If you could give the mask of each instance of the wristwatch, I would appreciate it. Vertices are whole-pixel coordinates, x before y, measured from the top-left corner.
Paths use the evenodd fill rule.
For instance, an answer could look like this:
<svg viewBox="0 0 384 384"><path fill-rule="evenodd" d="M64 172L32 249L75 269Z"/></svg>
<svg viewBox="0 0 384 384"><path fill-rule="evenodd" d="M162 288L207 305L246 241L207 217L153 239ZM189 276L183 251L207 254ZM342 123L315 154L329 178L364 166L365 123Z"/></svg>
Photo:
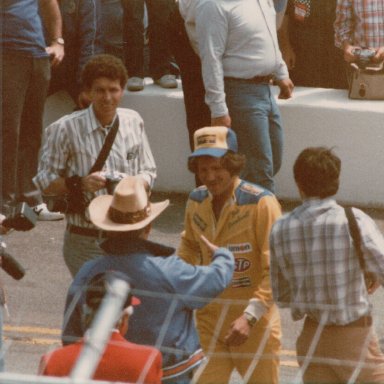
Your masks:
<svg viewBox="0 0 384 384"><path fill-rule="evenodd" d="M252 327L256 324L257 320L257 318L246 312L243 313L250 327Z"/></svg>
<svg viewBox="0 0 384 384"><path fill-rule="evenodd" d="M53 38L52 42L56 42L61 45L64 45L65 43L63 38L61 37L59 37L54 39Z"/></svg>

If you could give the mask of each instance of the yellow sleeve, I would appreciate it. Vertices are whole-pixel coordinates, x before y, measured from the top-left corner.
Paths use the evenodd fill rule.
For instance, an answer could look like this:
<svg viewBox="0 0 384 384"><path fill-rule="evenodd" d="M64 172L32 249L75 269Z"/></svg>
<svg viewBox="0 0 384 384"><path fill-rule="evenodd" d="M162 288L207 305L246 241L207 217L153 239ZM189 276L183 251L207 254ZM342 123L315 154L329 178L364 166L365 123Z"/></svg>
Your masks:
<svg viewBox="0 0 384 384"><path fill-rule="evenodd" d="M199 242L196 238L192 226L192 220L195 202L188 200L186 210L184 221L184 230L181 235L181 242L177 253L183 260L190 264L197 265L202 264L202 260L200 247Z"/></svg>
<svg viewBox="0 0 384 384"><path fill-rule="evenodd" d="M252 301L259 308L256 312L263 313L262 308L260 308L260 303L264 309L264 313L273 303L272 292L270 278L270 260L269 237L273 223L281 216L281 210L280 205L274 196L264 196L258 203L256 207L256 216L255 220L256 224L256 239L260 255L261 269L262 271L261 280L256 289L253 297L250 301L250 306Z"/></svg>

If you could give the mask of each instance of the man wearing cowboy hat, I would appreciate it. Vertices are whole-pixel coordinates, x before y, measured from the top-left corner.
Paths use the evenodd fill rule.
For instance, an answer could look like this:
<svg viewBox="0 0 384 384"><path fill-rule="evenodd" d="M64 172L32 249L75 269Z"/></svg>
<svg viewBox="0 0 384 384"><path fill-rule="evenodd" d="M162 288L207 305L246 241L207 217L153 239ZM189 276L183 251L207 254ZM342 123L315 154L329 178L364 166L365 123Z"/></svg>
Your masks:
<svg viewBox="0 0 384 384"><path fill-rule="evenodd" d="M140 345L127 341L124 336L128 329L129 318L134 312L132 307L140 304L140 300L128 293L115 329L113 329L109 340L105 347L95 372L92 378L94 380L116 381L134 383L142 380L147 384L160 384L162 375L162 359L161 354L156 348ZM40 374L47 376L69 376L85 344L85 340L81 338L79 342L58 349L43 356L41 360L39 370ZM109 272L99 274L93 277L86 288L84 306L83 327L89 329L102 303L104 297L107 292L111 279L117 278L126 281L130 284L130 279L124 274L117 272Z"/></svg>
<svg viewBox="0 0 384 384"><path fill-rule="evenodd" d="M193 310L202 307L226 288L232 278L234 263L232 253L226 249L217 247L206 241L212 259L209 265L196 267L186 263L176 256L173 249L147 240L151 227L151 222L164 211L170 200L154 203L150 202L142 179L138 177L125 177L117 186L113 195L99 196L92 201L89 207L90 219L94 225L107 232L107 239L101 246L107 256L87 262L79 271L69 289L66 304L66 320L63 327L62 337L64 345L73 342L84 334L81 325L81 289L96 274L110 270L118 270L125 273L131 278L135 288L135 295L140 298L141 304L132 317L126 338L133 342L157 347L163 354L163 381L167 383L187 383L191 381L193 369L201 363L204 357L200 345L194 322Z"/></svg>
<svg viewBox="0 0 384 384"><path fill-rule="evenodd" d="M226 247L233 252L235 260L235 269L231 285L220 296L221 301L215 301L197 311L197 324L203 349L209 359L208 363L200 377L200 383L224 383L228 382L234 369L238 370L247 383L277 383L279 376L279 358L281 329L278 309L273 302L269 274L269 235L271 226L281 213L279 204L275 196L267 190L259 186L240 179L239 175L244 165L244 156L238 153L237 140L234 131L224 126L201 128L194 133L194 151L189 158L188 165L189 169L196 174L204 185L191 192L187 204L185 218L185 228L178 253L185 260L194 265L207 265L210 261L210 256L201 239L202 235L212 242Z"/></svg>

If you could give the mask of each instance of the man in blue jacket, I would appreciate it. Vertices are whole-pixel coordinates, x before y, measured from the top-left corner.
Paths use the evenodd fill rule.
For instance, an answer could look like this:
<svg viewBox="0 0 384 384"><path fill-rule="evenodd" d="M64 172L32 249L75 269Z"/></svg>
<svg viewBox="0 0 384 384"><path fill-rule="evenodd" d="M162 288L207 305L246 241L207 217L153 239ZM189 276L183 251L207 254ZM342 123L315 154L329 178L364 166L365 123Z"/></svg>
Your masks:
<svg viewBox="0 0 384 384"><path fill-rule="evenodd" d="M101 245L107 256L87 262L77 274L68 292L62 338L64 344L72 343L82 336L84 330L81 327L82 305L84 301L84 288L92 277L108 270L119 270L128 275L136 288L134 293L142 302L131 318L126 338L131 342L155 346L163 353L163 381L167 383L189 383L192 377L193 371L204 359L195 326L192 310L202 307L223 291L231 281L234 267L234 256L226 249L217 247L206 241L207 246L212 250L212 261L210 265L202 266L191 266L172 253L174 249L147 240L151 227L151 223L169 204L168 200L157 203L150 203L142 180L134 175L123 179L117 186L113 195L105 195L94 198L89 207L90 219L94 225L107 232L107 240Z"/></svg>

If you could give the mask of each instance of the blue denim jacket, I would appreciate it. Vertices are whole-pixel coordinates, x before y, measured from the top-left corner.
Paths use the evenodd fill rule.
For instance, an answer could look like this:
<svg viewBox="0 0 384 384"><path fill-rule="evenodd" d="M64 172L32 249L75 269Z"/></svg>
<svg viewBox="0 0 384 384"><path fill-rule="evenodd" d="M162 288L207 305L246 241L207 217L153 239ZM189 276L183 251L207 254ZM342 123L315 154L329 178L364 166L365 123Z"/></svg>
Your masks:
<svg viewBox="0 0 384 384"><path fill-rule="evenodd" d="M193 310L202 307L213 298L220 294L231 281L234 267L234 259L232 253L226 249L220 248L214 253L211 264L207 266L194 266L186 263L173 254L174 249L144 240L122 240L110 239L102 245L108 256L89 261L79 271L69 289L63 328L62 339L64 345L73 342L84 334L81 325L83 290L87 282L95 275L110 270L118 270L128 275L132 280L135 288L133 293L141 300L141 304L135 308L135 312L130 318L129 328L126 338L131 342L155 346L163 353L163 381L174 379L186 373L201 363L203 357L194 321Z"/></svg>

